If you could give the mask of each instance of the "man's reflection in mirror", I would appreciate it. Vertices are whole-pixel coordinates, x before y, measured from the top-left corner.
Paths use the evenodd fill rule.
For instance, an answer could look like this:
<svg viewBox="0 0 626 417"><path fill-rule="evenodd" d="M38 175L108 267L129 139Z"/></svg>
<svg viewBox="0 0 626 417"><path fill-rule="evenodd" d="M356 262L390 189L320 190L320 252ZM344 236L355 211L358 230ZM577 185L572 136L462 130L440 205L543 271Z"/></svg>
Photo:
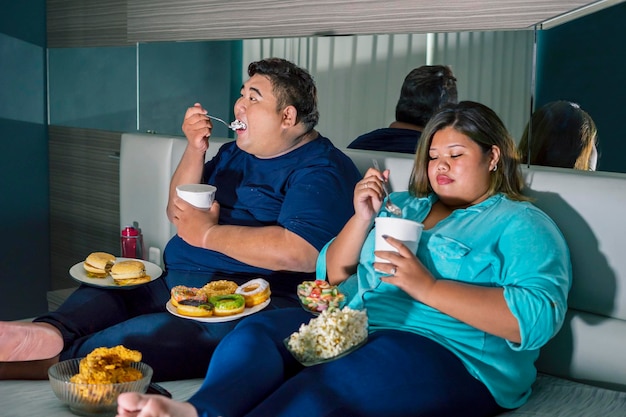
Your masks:
<svg viewBox="0 0 626 417"><path fill-rule="evenodd" d="M520 141L518 148L522 163L528 162L532 165L538 165L595 171L598 159L597 144L597 128L591 116L581 108L578 104L562 100L547 103L533 113ZM529 154L529 143L531 149Z"/></svg>
<svg viewBox="0 0 626 417"><path fill-rule="evenodd" d="M361 135L349 144L347 148L356 149L398 152L414 154L421 132L428 121L435 112L444 105L450 103L457 103L458 96L456 79L450 67L442 65L425 65L414 69L406 76L401 88L400 96L396 106L395 119L388 127L378 129Z"/></svg>

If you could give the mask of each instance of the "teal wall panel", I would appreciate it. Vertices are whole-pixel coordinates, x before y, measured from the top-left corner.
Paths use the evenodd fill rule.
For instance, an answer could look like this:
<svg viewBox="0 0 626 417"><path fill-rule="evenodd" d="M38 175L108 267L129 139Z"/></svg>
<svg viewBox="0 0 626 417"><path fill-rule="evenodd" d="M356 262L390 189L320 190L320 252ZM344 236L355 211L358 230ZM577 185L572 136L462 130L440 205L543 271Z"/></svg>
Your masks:
<svg viewBox="0 0 626 417"><path fill-rule="evenodd" d="M139 131L144 132L150 130L161 134L182 135L181 126L186 109L198 101L212 114L225 120L232 120L234 100L232 96L231 86L234 78L238 83L236 100L241 85L240 66L232 66L237 64L241 41L205 41L203 42L166 42L139 44ZM225 126L216 124L213 134L220 137L232 137L232 133Z"/></svg>
<svg viewBox="0 0 626 417"><path fill-rule="evenodd" d="M626 30L624 26L626 19L626 2L551 29L539 32L537 55L537 75L536 108L552 100L569 100L577 103L592 116L598 128L599 152L598 171L626 172L626 161L623 156L626 152L626 142L623 138L623 120L626 115L623 104L623 97L626 97Z"/></svg>
<svg viewBox="0 0 626 417"><path fill-rule="evenodd" d="M42 47L46 47L46 0L40 0L17 1L13 0L3 0L0 4L0 32L10 36Z"/></svg>
<svg viewBox="0 0 626 417"><path fill-rule="evenodd" d="M150 131L162 134L182 135L181 126L186 109L198 101L213 114L224 119L232 119L234 102L238 96L241 83L241 41L206 41L202 42L163 42L120 47L52 48L48 50L49 79L49 108L51 125L122 132ZM233 136L224 126L216 126L215 135L222 137Z"/></svg>
<svg viewBox="0 0 626 417"><path fill-rule="evenodd" d="M4 296L0 305L0 320L8 320L35 316L47 310L46 294L50 284L50 265L48 159L45 94L45 0L34 0L27 2L11 2L5 1L0 3L0 138L2 149L0 155L0 226L3 237L0 241L0 293Z"/></svg>
<svg viewBox="0 0 626 417"><path fill-rule="evenodd" d="M123 132L136 130L137 110L137 93L136 48L132 46L120 47L60 48L49 48L49 108L51 125L107 130Z"/></svg>
<svg viewBox="0 0 626 417"><path fill-rule="evenodd" d="M0 79L2 83L0 90L0 118L24 121L39 124L45 123L46 115L45 82L45 49L38 45L0 33Z"/></svg>

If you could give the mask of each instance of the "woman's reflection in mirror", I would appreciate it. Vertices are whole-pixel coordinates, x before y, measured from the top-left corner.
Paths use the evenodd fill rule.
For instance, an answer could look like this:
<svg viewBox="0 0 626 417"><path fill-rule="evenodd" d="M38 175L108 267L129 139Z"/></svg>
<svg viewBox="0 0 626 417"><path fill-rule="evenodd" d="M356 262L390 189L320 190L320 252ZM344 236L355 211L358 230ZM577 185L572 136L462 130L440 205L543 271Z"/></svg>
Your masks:
<svg viewBox="0 0 626 417"><path fill-rule="evenodd" d="M520 141L518 148L521 160L528 161L532 165L538 165L595 171L598 159L597 144L597 129L592 117L577 104L569 101L560 100L547 103L533 113Z"/></svg>

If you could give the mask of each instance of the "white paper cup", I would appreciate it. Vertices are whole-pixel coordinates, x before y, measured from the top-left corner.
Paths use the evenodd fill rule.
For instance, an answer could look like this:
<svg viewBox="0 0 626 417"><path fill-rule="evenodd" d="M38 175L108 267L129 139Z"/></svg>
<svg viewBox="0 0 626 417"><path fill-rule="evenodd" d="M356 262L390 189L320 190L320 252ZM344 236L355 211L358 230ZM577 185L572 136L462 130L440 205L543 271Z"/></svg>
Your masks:
<svg viewBox="0 0 626 417"><path fill-rule="evenodd" d="M176 187L177 195L181 198L199 209L209 209L213 202L217 188L214 186L206 184L184 184Z"/></svg>
<svg viewBox="0 0 626 417"><path fill-rule="evenodd" d="M415 254L417 251L418 244L424 227L422 223L402 218L386 217L377 217L375 220L375 251L390 251L397 252L397 250L382 237L385 236L390 236L399 240L404 244ZM375 257L375 262L390 262L379 257Z"/></svg>

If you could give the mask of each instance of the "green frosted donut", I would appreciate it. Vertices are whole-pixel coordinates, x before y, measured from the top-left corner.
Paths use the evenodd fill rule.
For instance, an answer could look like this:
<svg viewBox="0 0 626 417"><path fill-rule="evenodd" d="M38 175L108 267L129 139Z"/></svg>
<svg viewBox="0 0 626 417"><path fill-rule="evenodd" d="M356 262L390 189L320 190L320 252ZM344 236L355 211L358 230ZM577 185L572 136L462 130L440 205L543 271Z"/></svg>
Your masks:
<svg viewBox="0 0 626 417"><path fill-rule="evenodd" d="M209 302L214 305L214 316L226 316L231 315L238 314L244 311L245 307L245 299L242 295L238 294L229 294L225 295L219 295L213 296L209 298Z"/></svg>

